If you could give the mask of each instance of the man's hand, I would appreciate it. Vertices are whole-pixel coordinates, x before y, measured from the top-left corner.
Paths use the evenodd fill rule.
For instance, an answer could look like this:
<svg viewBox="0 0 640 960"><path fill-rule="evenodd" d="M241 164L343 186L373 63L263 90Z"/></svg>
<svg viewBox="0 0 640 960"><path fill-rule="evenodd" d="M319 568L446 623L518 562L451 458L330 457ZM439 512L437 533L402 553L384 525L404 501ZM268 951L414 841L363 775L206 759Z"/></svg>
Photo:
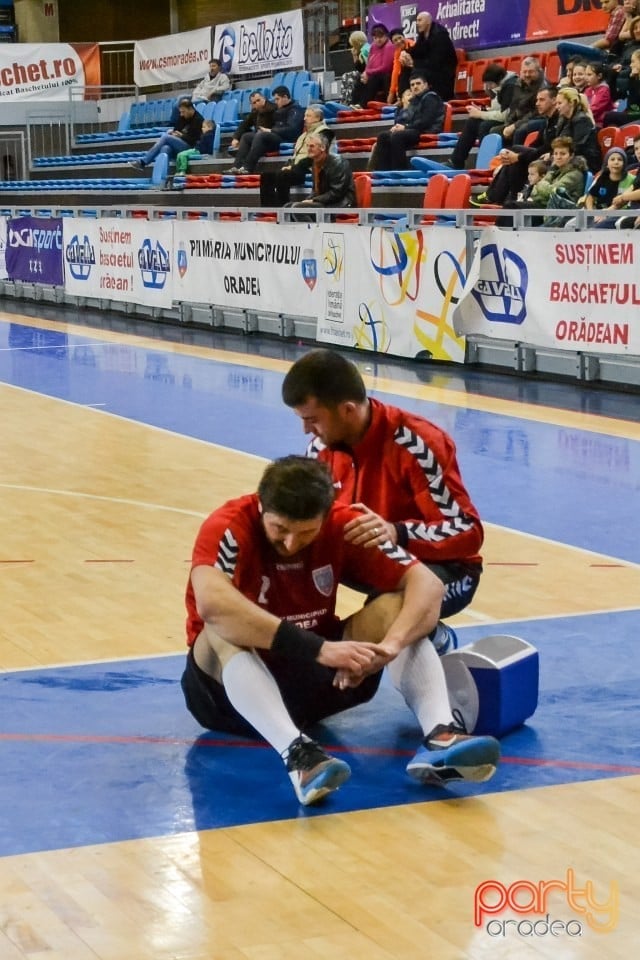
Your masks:
<svg viewBox="0 0 640 960"><path fill-rule="evenodd" d="M511 139L515 131L516 127L514 123L504 126L502 133L503 139Z"/></svg>
<svg viewBox="0 0 640 960"><path fill-rule="evenodd" d="M353 504L353 508L361 512L361 515L349 521L344 527L345 541L368 548L377 546L389 540L393 543L397 544L397 532L395 526L385 520L362 503Z"/></svg>
<svg viewBox="0 0 640 960"><path fill-rule="evenodd" d="M502 165L510 165L518 162L519 156L516 152L503 148L499 154L499 159Z"/></svg>
<svg viewBox="0 0 640 960"><path fill-rule="evenodd" d="M324 666L345 672L361 679L369 673L381 668L374 666L378 659L378 645L370 643L363 643L352 640L344 640L342 641L326 641L321 647L316 661Z"/></svg>
<svg viewBox="0 0 640 960"><path fill-rule="evenodd" d="M404 124L395 124L391 127L390 132L392 133L401 131L407 128L405 126Z"/></svg>
<svg viewBox="0 0 640 960"><path fill-rule="evenodd" d="M375 655L371 662L356 671L346 668L342 668L338 669L333 681L333 686L343 689L357 686L368 676L379 671L396 657L399 651L389 646L383 642L373 646L375 651Z"/></svg>

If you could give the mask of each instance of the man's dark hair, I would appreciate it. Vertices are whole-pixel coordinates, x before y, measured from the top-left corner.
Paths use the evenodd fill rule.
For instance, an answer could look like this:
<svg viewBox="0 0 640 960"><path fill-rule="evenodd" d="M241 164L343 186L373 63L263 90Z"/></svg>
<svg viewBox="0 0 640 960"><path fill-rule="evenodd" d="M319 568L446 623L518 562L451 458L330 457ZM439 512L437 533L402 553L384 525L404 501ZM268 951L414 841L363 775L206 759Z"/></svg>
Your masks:
<svg viewBox="0 0 640 960"><path fill-rule="evenodd" d="M409 78L409 83L412 80L421 80L428 84L428 79L427 75L424 70L416 69L410 73Z"/></svg>
<svg viewBox="0 0 640 960"><path fill-rule="evenodd" d="M390 37L392 38L395 36L400 36L404 38L406 37L402 28L393 28L390 32Z"/></svg>
<svg viewBox="0 0 640 960"><path fill-rule="evenodd" d="M196 110L195 109L192 99L189 97L184 97L179 100L178 107L185 107Z"/></svg>
<svg viewBox="0 0 640 960"><path fill-rule="evenodd" d="M216 58L212 58L209 62L210 67L211 65L212 64L216 64L220 69L221 65L221 61L220 60Z"/></svg>
<svg viewBox="0 0 640 960"><path fill-rule="evenodd" d="M282 397L285 404L293 408L300 406L313 396L324 407L333 408L343 402L350 401L360 403L366 401L366 389L361 376L355 365L338 352L326 349L319 349L310 352L296 361L285 376L282 387Z"/></svg>
<svg viewBox="0 0 640 960"><path fill-rule="evenodd" d="M335 491L332 478L328 467L319 461L300 456L291 455L272 462L266 469L262 477L257 491L263 511L277 514L290 520L309 520L328 513L334 501Z"/></svg>
<svg viewBox="0 0 640 960"><path fill-rule="evenodd" d="M501 65L496 63L492 63L487 66L483 72L482 77L482 82L489 82L498 84L503 80L507 73L506 69Z"/></svg>
<svg viewBox="0 0 640 960"><path fill-rule="evenodd" d="M272 91L272 96L276 95L286 97L290 99L291 95L290 91L285 85L280 85L275 87Z"/></svg>

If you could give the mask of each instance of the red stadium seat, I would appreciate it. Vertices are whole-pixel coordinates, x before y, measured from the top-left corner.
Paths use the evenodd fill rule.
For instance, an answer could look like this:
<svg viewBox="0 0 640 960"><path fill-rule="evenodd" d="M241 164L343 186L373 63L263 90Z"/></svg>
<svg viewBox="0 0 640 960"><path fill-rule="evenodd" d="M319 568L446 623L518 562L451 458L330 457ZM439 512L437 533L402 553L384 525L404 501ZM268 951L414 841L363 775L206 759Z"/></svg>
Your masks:
<svg viewBox="0 0 640 960"><path fill-rule="evenodd" d="M545 74L549 83L556 84L559 80L562 74L562 66L556 50L547 52L547 56L545 68Z"/></svg>
<svg viewBox="0 0 640 960"><path fill-rule="evenodd" d="M597 135L598 143L603 154L609 149L614 146L619 145L618 140L620 133L619 128L611 126L607 127L604 127L598 131Z"/></svg>
<svg viewBox="0 0 640 960"><path fill-rule="evenodd" d="M434 174L428 180L423 197L423 209L442 209L449 186L449 178L444 174ZM435 215L424 215L421 220L421 224L426 225L435 223Z"/></svg>
<svg viewBox="0 0 640 960"><path fill-rule="evenodd" d="M625 150L632 149L635 140L640 134L640 123L630 123L620 128L618 138L615 144L622 146Z"/></svg>

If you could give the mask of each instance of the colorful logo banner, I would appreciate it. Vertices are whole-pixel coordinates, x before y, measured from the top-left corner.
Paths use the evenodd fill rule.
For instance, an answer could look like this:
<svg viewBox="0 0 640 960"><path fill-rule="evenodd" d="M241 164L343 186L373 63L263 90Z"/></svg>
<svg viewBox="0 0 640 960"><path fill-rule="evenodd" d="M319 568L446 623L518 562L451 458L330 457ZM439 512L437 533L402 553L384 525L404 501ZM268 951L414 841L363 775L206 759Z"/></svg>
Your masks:
<svg viewBox="0 0 640 960"><path fill-rule="evenodd" d="M8 279L60 286L64 283L62 248L62 219L54 218L35 218L28 216L7 220L7 238L5 255Z"/></svg>

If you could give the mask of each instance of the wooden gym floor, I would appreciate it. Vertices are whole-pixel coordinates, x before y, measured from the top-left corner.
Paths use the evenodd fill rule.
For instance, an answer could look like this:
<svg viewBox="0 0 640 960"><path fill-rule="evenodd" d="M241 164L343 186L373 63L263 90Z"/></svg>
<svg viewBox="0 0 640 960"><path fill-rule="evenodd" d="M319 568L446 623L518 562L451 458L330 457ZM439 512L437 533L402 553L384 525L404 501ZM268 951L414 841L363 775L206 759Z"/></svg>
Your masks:
<svg viewBox="0 0 640 960"><path fill-rule="evenodd" d="M412 717L387 686L370 704L323 726L322 741L349 759L353 779L322 808L300 810L276 756L263 745L201 731L185 710L178 685L184 654L182 599L193 538L203 517L223 500L254 488L266 459L305 449L299 422L278 399L281 377L302 347L233 338L208 346L203 337L150 327L148 336L17 314L0 314L3 534L0 549L2 616L0 623L0 741L3 757L0 839L0 957L4 960L421 960L483 960L487 958L628 958L638 937L637 813L640 790L639 661L640 542L637 523L640 464L639 397L555 384L528 385L501 377L357 358L371 391L434 419L455 437L465 478L486 522L485 575L475 603L455 623L462 643L496 632L521 635L541 651L541 688L539 709L524 727L503 738L504 763L490 784L439 791L410 783L403 769L419 738ZM557 881L545 896L540 881ZM345 592L344 612L357 600Z"/></svg>

